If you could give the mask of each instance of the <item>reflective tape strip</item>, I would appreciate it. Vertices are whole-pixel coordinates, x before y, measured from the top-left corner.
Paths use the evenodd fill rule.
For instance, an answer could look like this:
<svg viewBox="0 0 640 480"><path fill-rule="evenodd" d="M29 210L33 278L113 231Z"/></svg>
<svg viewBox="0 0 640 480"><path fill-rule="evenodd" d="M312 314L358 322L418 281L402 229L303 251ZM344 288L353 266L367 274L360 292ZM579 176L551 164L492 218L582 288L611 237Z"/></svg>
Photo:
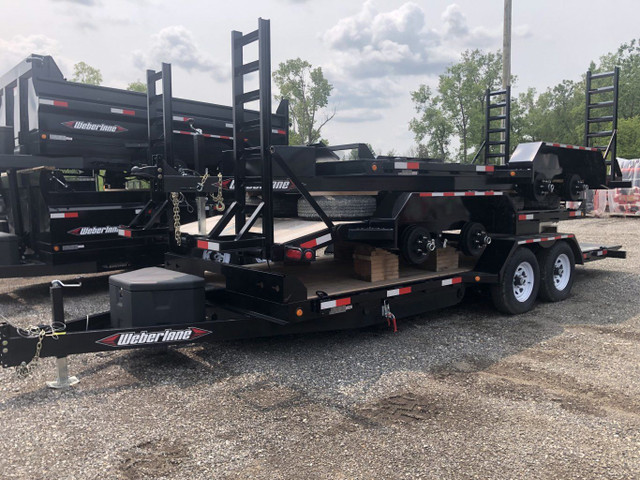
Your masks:
<svg viewBox="0 0 640 480"><path fill-rule="evenodd" d="M205 250L219 251L220 247L219 243L215 242L210 242L202 240L198 240L197 243L197 248Z"/></svg>
<svg viewBox="0 0 640 480"><path fill-rule="evenodd" d="M330 233L306 242L299 245L303 248L312 248L323 244L331 241L332 237Z"/></svg>
<svg viewBox="0 0 640 480"><path fill-rule="evenodd" d="M78 218L80 213L76 212L65 212L63 213L51 213L50 216L51 219L74 218Z"/></svg>
<svg viewBox="0 0 640 480"><path fill-rule="evenodd" d="M412 287L405 287L403 288L395 289L387 291L387 297L392 297L407 294L412 293Z"/></svg>
<svg viewBox="0 0 640 480"><path fill-rule="evenodd" d="M442 286L447 286L461 283L462 281L462 277L456 277L448 279L442 281Z"/></svg>
<svg viewBox="0 0 640 480"><path fill-rule="evenodd" d="M194 120L191 117L177 116L174 115L173 118L174 121L187 122L190 120Z"/></svg>
<svg viewBox="0 0 640 480"><path fill-rule="evenodd" d="M122 114L124 115L135 116L135 110L128 109L112 108L111 109L111 113Z"/></svg>
<svg viewBox="0 0 640 480"><path fill-rule="evenodd" d="M584 214L583 213L582 211L571 211L570 213L569 211L569 216L572 217L580 217Z"/></svg>
<svg viewBox="0 0 640 480"><path fill-rule="evenodd" d="M534 218L534 214L520 214L518 218L519 221L529 220L533 220Z"/></svg>
<svg viewBox="0 0 640 480"><path fill-rule="evenodd" d="M599 151L599 149L598 148L590 147L578 146L566 144L554 143L549 143L545 142L546 145L549 146L565 148L572 149L580 150L593 151Z"/></svg>
<svg viewBox="0 0 640 480"><path fill-rule="evenodd" d="M470 191L466 192L429 192L419 193L420 197L459 197L482 196L498 196L503 195L503 192L487 191Z"/></svg>
<svg viewBox="0 0 640 480"><path fill-rule="evenodd" d="M320 307L322 310L327 309L333 308L341 306L346 306L351 304L351 297L346 297L348 298L344 298L340 299L321 302Z"/></svg>
<svg viewBox="0 0 640 480"><path fill-rule="evenodd" d="M49 137L50 140L61 141L72 141L73 139L72 137L64 136L65 135L50 134Z"/></svg>
<svg viewBox="0 0 640 480"><path fill-rule="evenodd" d="M272 133L276 134L285 135L286 135L286 131L281 129L272 129Z"/></svg>
<svg viewBox="0 0 640 480"><path fill-rule="evenodd" d="M407 170L405 169L415 170L419 169L420 165L418 162L394 162L394 168L396 169L400 169Z"/></svg>
<svg viewBox="0 0 640 480"><path fill-rule="evenodd" d="M481 172L494 172L495 168L494 166L489 165L487 166L476 166L476 171Z"/></svg>
<svg viewBox="0 0 640 480"><path fill-rule="evenodd" d="M534 238L518 241L518 245L534 243L541 242L552 241L562 239L572 238L575 236L572 234L562 234L564 235L559 235L548 237Z"/></svg>
<svg viewBox="0 0 640 480"><path fill-rule="evenodd" d="M130 230L122 229L118 229L118 235L120 236L127 237L131 237L132 235L132 231Z"/></svg>
<svg viewBox="0 0 640 480"><path fill-rule="evenodd" d="M607 254L609 252L606 249L604 250L599 251L595 254L598 256L603 256Z"/></svg>
<svg viewBox="0 0 640 480"><path fill-rule="evenodd" d="M55 106L60 107L68 107L68 102L64 101L57 100L43 99L39 99L39 104Z"/></svg>

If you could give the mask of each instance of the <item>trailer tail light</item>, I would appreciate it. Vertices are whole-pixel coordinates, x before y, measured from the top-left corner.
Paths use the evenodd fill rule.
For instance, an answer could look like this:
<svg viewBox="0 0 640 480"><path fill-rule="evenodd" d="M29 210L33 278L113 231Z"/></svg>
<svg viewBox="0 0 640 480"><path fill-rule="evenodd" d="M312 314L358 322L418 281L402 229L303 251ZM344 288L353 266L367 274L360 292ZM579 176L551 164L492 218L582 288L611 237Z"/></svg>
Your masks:
<svg viewBox="0 0 640 480"><path fill-rule="evenodd" d="M304 253L304 259L307 260L312 260L315 258L315 254L313 250L305 250Z"/></svg>
<svg viewBox="0 0 640 480"><path fill-rule="evenodd" d="M286 259L299 261L303 259L303 254L302 249L298 248L287 247L285 250L285 257Z"/></svg>
<svg viewBox="0 0 640 480"><path fill-rule="evenodd" d="M302 317L304 312L302 308L298 308L296 311L296 316L298 317Z"/></svg>

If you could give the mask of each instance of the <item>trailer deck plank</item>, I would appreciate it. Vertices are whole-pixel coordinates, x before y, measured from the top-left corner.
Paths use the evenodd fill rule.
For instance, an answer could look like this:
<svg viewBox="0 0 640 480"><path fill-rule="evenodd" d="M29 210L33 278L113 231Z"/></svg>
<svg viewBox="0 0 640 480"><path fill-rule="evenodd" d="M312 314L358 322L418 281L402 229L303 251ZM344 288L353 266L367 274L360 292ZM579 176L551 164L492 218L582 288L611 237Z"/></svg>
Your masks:
<svg viewBox="0 0 640 480"><path fill-rule="evenodd" d="M317 297L316 291L322 291L331 296L347 294L371 289L423 281L440 277L444 278L470 271L470 268L457 268L439 272L430 271L405 265L400 266L398 279L369 282L355 277L352 263L334 261L332 255L317 259L313 264L287 265L280 263L267 265L267 263L256 264L246 267L256 270L268 271L297 277L306 287L308 300Z"/></svg>
<svg viewBox="0 0 640 480"><path fill-rule="evenodd" d="M327 227L322 221L306 220L298 218L274 218L274 239L275 243L283 244L304 236L327 229ZM181 227L181 232L193 235L198 235L198 221L186 224ZM206 219L206 228L208 232L215 227L222 217L218 215ZM222 235L231 235L235 234L235 221L232 219L222 233ZM260 218L250 230L249 232L258 234L262 231ZM346 221L333 221L334 225L338 225L352 222Z"/></svg>

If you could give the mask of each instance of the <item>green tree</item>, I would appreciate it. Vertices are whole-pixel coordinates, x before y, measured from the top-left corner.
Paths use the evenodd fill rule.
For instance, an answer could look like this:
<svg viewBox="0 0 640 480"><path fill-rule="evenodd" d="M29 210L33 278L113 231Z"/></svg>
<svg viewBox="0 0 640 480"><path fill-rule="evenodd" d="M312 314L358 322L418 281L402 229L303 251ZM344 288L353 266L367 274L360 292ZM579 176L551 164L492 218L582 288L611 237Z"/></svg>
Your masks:
<svg viewBox="0 0 640 480"><path fill-rule="evenodd" d="M462 163L472 160L475 148L481 144L484 119L484 106L486 89L494 89L500 84L501 64L500 52L485 53L480 50L468 50L462 53L461 61L448 67L444 74L440 75L436 94L422 84L417 91L411 93L415 108L421 116L412 120L409 127L419 143L428 135L427 147L431 154L439 156L446 155L453 134L457 135L460 146L457 157Z"/></svg>
<svg viewBox="0 0 640 480"><path fill-rule="evenodd" d="M640 135L637 134L640 132L640 115L629 118L620 119L618 123L618 133L617 156L620 157L630 159L635 159L640 158Z"/></svg>
<svg viewBox="0 0 640 480"><path fill-rule="evenodd" d="M320 67L313 68L309 62L296 58L279 64L278 68L273 74L274 81L279 89L280 94L275 97L279 100L290 99L290 117L292 124L290 135L290 144L295 145L313 144L319 141L321 137L321 130L335 115L335 111L327 113L328 100L333 87L325 78Z"/></svg>
<svg viewBox="0 0 640 480"><path fill-rule="evenodd" d="M147 92L147 85L141 81L138 80L133 82L129 83L126 89L130 91L145 93Z"/></svg>
<svg viewBox="0 0 640 480"><path fill-rule="evenodd" d="M101 85L103 79L100 70L93 67L81 61L81 62L74 64L74 72L73 76L72 81L77 82L93 85Z"/></svg>

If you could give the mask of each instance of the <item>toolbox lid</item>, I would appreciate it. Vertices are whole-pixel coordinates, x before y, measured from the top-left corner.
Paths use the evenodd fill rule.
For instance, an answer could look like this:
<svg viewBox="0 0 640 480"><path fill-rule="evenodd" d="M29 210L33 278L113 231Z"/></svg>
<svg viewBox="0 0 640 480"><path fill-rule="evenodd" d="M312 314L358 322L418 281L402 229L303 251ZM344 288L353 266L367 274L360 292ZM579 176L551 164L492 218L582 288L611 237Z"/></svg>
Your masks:
<svg viewBox="0 0 640 480"><path fill-rule="evenodd" d="M16 245L18 241L18 237L16 235L4 232L0 232L0 243L16 243Z"/></svg>
<svg viewBox="0 0 640 480"><path fill-rule="evenodd" d="M138 270L110 276L109 280L109 284L130 291L163 291L182 290L204 288L205 280L200 277L157 267L150 267Z"/></svg>

